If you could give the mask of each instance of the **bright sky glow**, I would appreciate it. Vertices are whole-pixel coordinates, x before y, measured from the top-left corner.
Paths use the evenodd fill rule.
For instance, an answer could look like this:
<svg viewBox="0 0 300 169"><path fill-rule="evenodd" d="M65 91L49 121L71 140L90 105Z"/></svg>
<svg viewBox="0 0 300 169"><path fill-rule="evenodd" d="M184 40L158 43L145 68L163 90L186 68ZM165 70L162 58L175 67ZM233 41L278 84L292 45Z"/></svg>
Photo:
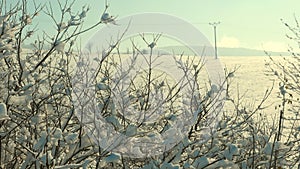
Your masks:
<svg viewBox="0 0 300 169"><path fill-rule="evenodd" d="M284 1L280 0L276 1L272 0L256 0L246 1L228 0L224 1L216 0L207 1L201 0L191 0L187 1L179 0L153 0L149 1L143 0L107 0L110 6L108 11L113 15L116 15L120 18L137 13L150 12L156 12L174 15L183 19L191 23L195 26L213 43L213 28L207 23L211 22L220 21L221 23L217 28L217 41L220 46L229 47L241 47L261 49L285 49L288 43L293 43L284 36L288 31L286 27L281 23L280 18L289 23L294 24L294 14L297 16L300 4L300 0L292 0ZM74 5L80 10L82 5L87 4L91 9L87 16L87 25L97 22L99 20L104 9L105 1L103 0L78 1ZM81 37L84 42L98 30L94 30ZM42 29L44 24L45 26L46 18L40 18L39 22ZM174 24L174 29L180 25ZM51 1L50 0L46 0L41 3L47 2ZM56 1L51 0L54 5Z"/></svg>

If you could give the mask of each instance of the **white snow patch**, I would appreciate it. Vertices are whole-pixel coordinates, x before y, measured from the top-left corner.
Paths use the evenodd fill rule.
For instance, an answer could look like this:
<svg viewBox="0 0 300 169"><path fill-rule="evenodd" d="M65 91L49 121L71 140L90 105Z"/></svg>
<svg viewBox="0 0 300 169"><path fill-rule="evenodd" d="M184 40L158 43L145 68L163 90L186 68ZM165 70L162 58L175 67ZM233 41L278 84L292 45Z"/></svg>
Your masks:
<svg viewBox="0 0 300 169"><path fill-rule="evenodd" d="M58 42L54 48L58 53L64 53L65 43L63 42Z"/></svg>
<svg viewBox="0 0 300 169"><path fill-rule="evenodd" d="M6 104L2 103L0 103L0 121L5 120L6 120L10 119L8 115L7 116L7 111Z"/></svg>

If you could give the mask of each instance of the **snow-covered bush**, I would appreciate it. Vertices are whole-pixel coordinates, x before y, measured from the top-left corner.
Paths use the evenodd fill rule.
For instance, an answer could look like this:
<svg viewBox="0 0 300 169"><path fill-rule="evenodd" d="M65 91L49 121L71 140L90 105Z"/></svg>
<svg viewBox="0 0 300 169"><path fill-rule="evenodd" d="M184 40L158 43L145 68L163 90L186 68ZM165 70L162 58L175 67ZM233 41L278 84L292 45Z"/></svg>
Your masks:
<svg viewBox="0 0 300 169"><path fill-rule="evenodd" d="M1 40L0 63L1 74L0 79L0 98L1 106L0 141L1 145L0 156L0 164L1 168L75 168L81 167L85 168L90 162L91 158L95 159L100 158L99 149L91 143L88 137L83 131L82 127L74 114L74 109L71 96L72 88L70 80L72 69L72 63L78 54L75 50L75 43L77 36L104 22L99 17L99 22L83 30L82 25L89 8L83 6L82 11L73 11L73 5L75 4L68 1L59 1L45 5L41 3L29 2L24 0L19 3L14 3L10 1L2 1L0 5L1 9L0 25L1 29L0 42ZM49 19L56 27L53 34L49 31L39 30L35 19L39 17L40 13L47 15ZM53 7L53 3L60 8L54 12ZM35 32L44 32L36 36ZM107 8L102 10L106 12Z"/></svg>
<svg viewBox="0 0 300 169"><path fill-rule="evenodd" d="M289 24L282 20L283 23L290 32L286 35L288 39L294 42L288 47L288 56L280 56L280 58L274 57L270 53L266 52L269 57L268 63L266 64L268 68L267 75L271 77L275 77L279 80L278 87L278 95L281 101L281 103L275 106L275 110L278 114L276 118L277 123L277 130L274 134L274 142L278 142L282 145L288 146L289 152L283 158L293 166L300 166L299 162L300 160L299 148L300 144L298 136L300 123L299 118L299 100L300 96L299 79L300 79L299 72L299 68L300 64L298 48L299 48L299 25L298 20L295 15L295 25ZM275 161L279 161L282 157L280 151L276 152L275 150L274 158Z"/></svg>
<svg viewBox="0 0 300 169"><path fill-rule="evenodd" d="M129 60L129 67L120 65L121 55L118 51L118 46L122 40L112 42L111 46L95 59L98 63L97 74L91 86L95 89L98 110L101 110L101 116L114 130L130 138L137 137L146 137L145 141L159 141L163 139L162 134L178 136L179 140L174 146L167 150L156 149L161 152L153 156L144 156L143 151L138 148L134 149L141 157L125 155L124 151L109 151L90 137L95 135L75 112L75 106L85 106L85 102L75 105L73 95L77 83L72 82L73 77L90 69L89 65L80 65L79 55L83 54L75 47L78 36L102 24L117 24L114 17L107 12L107 4L98 23L86 28L82 27L83 21L88 15L89 7L83 7L81 11L73 11L74 2L64 1L56 1L59 10L54 11L52 5L34 4L34 9L28 9L28 1L22 0L22 2L8 6L9 1L1 3L0 30L0 142L0 168L55 168L59 169L68 168L175 168L277 168L294 167L299 166L299 142L297 138L300 131L298 119L298 102L295 95L293 100L291 96L298 92L298 72L290 67L283 67L279 64L274 64L280 68L284 68L282 75L276 71L279 78L284 77L280 87L280 93L283 100L282 105L278 108L280 112L279 120L269 121L265 115L259 113L271 91L266 92L262 101L255 107L248 107L240 103L241 98L234 99L228 95L227 102L233 106L235 111L223 112L219 122L213 131L206 126L213 108L218 90L222 90L227 86L209 86L204 92L200 83L201 79L199 72L204 64L193 57L186 59L182 56L174 58L180 71L184 72L185 84L168 81L168 77L159 72L154 73L155 59L147 61L148 65L147 69L139 69L134 76L128 76L136 63L137 55L146 58L156 57L153 51L160 35L154 36L153 42L148 42L145 37L141 36L150 52L145 52L133 43L133 53ZM43 11L55 25L55 33L44 32L38 35L35 20ZM184 120L179 118L183 109L193 114L193 123L188 127L183 124L178 124L185 133L177 134L178 130L172 129L175 120ZM296 114L290 118L284 115L287 104L291 103L295 105L291 111ZM185 98L181 93L186 84L190 87ZM74 72L74 66L82 67L82 72ZM102 136L112 134L107 132L99 132L97 136ZM226 82L233 76L230 71L226 76ZM295 62L287 62L289 66L298 67ZM24 46L30 43L30 51L25 50ZM166 144L175 140L165 139ZM110 144L118 143L117 140L111 140ZM127 88L122 88L126 81ZM99 120L97 116L92 120ZM147 149L153 150L154 146Z"/></svg>

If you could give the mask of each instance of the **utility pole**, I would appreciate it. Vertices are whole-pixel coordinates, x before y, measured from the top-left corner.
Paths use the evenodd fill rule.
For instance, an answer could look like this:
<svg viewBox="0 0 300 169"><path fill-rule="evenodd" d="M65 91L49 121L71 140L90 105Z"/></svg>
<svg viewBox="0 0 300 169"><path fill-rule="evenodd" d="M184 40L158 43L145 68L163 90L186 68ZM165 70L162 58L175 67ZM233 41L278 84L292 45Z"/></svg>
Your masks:
<svg viewBox="0 0 300 169"><path fill-rule="evenodd" d="M214 34L215 46L215 59L218 59L217 50L217 45L216 30L217 26L221 23L219 22L215 22L213 23L209 23L212 27L213 25L214 30Z"/></svg>

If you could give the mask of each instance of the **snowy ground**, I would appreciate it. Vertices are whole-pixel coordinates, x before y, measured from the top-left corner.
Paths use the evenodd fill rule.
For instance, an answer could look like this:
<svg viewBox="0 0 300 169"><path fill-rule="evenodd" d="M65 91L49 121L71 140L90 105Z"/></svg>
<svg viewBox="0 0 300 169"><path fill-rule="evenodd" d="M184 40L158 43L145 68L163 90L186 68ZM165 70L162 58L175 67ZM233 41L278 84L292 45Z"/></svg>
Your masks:
<svg viewBox="0 0 300 169"><path fill-rule="evenodd" d="M278 104L280 104L279 91L278 81L275 76L268 76L265 74L268 69L266 65L269 59L267 56L253 56L249 57L243 56L240 57L236 56L224 56L219 58L223 64L229 71L234 69L236 67L239 69L234 73L234 77L229 80L231 80L230 91L230 95L235 98L237 98L237 95L243 96L244 103L250 105L255 105L259 103L263 97L266 91L271 89L274 83L273 90L269 98L266 102L265 106L269 105L269 107L262 111L267 113L274 112L275 106Z"/></svg>

